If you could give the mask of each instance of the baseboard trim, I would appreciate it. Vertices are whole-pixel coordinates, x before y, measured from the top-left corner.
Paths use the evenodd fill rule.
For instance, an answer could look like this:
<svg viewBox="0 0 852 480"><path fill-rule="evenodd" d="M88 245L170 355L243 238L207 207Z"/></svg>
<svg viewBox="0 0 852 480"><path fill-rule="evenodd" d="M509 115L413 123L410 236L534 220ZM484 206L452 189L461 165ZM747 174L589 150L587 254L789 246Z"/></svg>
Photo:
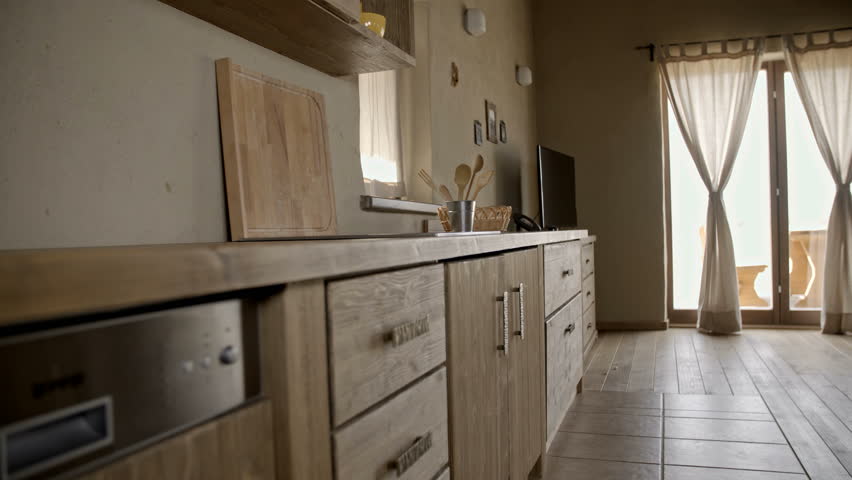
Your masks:
<svg viewBox="0 0 852 480"><path fill-rule="evenodd" d="M813 330L817 331L820 330L820 326L816 325L786 325L770 324L768 325L743 325L743 329L759 329L782 330ZM673 323L668 327L673 328L697 328L694 323L685 324L685 323Z"/></svg>
<svg viewBox="0 0 852 480"><path fill-rule="evenodd" d="M662 322L651 323L617 322L598 323L596 328L600 331L611 331L615 330L622 331L628 331L633 330L637 331L660 330L666 330L669 326L668 322L664 321L660 321Z"/></svg>

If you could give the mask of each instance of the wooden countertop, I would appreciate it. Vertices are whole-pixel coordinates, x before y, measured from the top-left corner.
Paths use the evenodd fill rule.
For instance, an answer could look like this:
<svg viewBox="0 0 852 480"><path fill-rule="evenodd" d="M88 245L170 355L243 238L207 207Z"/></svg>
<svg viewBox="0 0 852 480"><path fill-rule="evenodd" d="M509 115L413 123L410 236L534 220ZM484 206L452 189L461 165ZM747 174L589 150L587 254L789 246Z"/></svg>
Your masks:
<svg viewBox="0 0 852 480"><path fill-rule="evenodd" d="M474 236L291 241L195 244L7 251L0 253L0 326L67 316L93 313L252 288L271 286L312 279L335 277L552 243L587 238L587 230L516 233Z"/></svg>

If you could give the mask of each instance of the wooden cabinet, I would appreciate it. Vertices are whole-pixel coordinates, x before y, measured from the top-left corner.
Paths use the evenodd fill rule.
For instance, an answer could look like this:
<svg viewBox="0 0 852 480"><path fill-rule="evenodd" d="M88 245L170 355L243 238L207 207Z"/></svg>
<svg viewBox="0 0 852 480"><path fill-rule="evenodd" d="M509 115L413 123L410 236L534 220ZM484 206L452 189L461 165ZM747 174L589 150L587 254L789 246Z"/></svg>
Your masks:
<svg viewBox="0 0 852 480"><path fill-rule="evenodd" d="M451 466L455 478L524 479L539 465L544 451L544 330L541 258L538 248L501 255L447 264L447 324L451 443Z"/></svg>
<svg viewBox="0 0 852 480"><path fill-rule="evenodd" d="M544 246L545 315L549 316L571 298L581 290L581 246L579 242L573 241L548 245Z"/></svg>
<svg viewBox="0 0 852 480"><path fill-rule="evenodd" d="M270 401L262 401L173 437L83 477L78 480L230 480L235 479L272 480L276 479Z"/></svg>
<svg viewBox="0 0 852 480"><path fill-rule="evenodd" d="M548 445L553 439L561 422L575 395L577 384L582 377L583 361L582 300L578 295L573 300L564 306L548 319L546 324L547 358L547 433Z"/></svg>
<svg viewBox="0 0 852 480"><path fill-rule="evenodd" d="M361 8L359 0L311 0L311 1L339 17L346 22L353 23L359 21Z"/></svg>

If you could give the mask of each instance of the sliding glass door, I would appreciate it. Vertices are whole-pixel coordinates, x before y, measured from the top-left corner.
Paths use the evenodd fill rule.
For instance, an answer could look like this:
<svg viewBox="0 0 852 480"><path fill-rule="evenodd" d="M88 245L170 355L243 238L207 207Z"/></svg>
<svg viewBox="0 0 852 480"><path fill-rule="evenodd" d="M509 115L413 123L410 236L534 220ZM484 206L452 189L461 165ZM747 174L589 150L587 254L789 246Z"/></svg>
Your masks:
<svg viewBox="0 0 852 480"><path fill-rule="evenodd" d="M730 181L723 195L734 242L740 302L744 324L758 325L818 323L821 294L821 279L826 227L834 191L833 183L818 151L796 90L781 61L765 65L758 78L747 126ZM681 135L672 112L669 107L665 125L667 154L666 171L668 182L667 196L669 263L669 320L675 324L695 324L705 239L707 193Z"/></svg>

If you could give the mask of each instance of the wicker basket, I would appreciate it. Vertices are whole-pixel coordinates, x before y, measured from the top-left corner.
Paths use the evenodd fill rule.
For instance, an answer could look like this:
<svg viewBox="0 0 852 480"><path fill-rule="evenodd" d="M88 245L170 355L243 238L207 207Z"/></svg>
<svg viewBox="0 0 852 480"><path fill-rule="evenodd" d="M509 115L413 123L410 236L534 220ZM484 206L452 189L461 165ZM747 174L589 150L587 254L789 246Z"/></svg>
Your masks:
<svg viewBox="0 0 852 480"><path fill-rule="evenodd" d="M489 207L476 207L474 217L474 231L506 231L511 220L512 206L491 206ZM451 232L452 228L449 219L446 207L438 207L438 215L443 227L446 232Z"/></svg>

